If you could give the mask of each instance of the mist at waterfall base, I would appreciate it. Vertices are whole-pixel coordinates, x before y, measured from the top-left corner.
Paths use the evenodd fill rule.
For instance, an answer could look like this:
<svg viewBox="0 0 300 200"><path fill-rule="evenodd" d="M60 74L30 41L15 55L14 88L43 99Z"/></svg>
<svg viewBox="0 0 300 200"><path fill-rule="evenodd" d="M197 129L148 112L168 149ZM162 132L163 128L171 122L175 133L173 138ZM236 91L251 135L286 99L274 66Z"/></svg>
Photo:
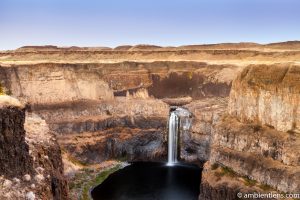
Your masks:
<svg viewBox="0 0 300 200"><path fill-rule="evenodd" d="M91 191L91 195L94 200L197 200L200 192L201 173L202 169L195 165L181 163L177 161L178 142L179 130L185 131L189 129L191 121L189 120L190 114L188 111L179 108L174 110L170 113L169 123L168 146L168 163L156 162L135 162L130 165L125 167L110 175L104 182L97 186Z"/></svg>

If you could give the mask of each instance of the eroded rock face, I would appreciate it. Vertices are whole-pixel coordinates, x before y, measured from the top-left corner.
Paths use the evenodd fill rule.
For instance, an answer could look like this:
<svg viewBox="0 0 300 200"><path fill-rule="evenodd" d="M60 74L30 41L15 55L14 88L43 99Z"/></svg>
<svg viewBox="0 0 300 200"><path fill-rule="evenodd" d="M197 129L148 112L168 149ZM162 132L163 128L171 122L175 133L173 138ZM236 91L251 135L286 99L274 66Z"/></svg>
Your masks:
<svg viewBox="0 0 300 200"><path fill-rule="evenodd" d="M154 62L136 62L73 64L49 63L26 65L16 65L8 67L0 67L0 80L5 89L23 102L34 104L55 104L83 100L111 100L116 96L125 96L128 94L139 97L150 96L157 98L170 98L175 97L190 96L195 99L200 99L206 97L220 96L221 97L228 96L230 88L230 82L233 74L237 73L240 69L233 65L210 65L202 62L182 61L178 62L162 61ZM144 90L143 94L140 93Z"/></svg>
<svg viewBox="0 0 300 200"><path fill-rule="evenodd" d="M300 188L300 179L299 150L300 139L297 134L282 132L266 127L261 127L255 124L247 124L238 122L237 120L231 117L228 117L221 120L213 134L210 161L213 163L220 163L232 169L239 174L250 177L255 180L273 187L280 191L289 192L297 192Z"/></svg>
<svg viewBox="0 0 300 200"><path fill-rule="evenodd" d="M18 107L11 105L3 106L3 102L0 102L0 119L1 123L0 134L0 149L1 153L0 158L0 175L0 199L35 199L47 199L64 200L68 199L68 186L63 174L63 167L60 149L57 143L54 135L50 131L44 120L43 120L37 116L31 116L27 115L25 121L25 109L22 107Z"/></svg>
<svg viewBox="0 0 300 200"><path fill-rule="evenodd" d="M168 105L159 100L149 99L137 99L124 97L119 97L112 101L90 101L73 103L71 107L66 104L57 105L56 110L51 106L33 107L34 112L39 114L44 117L49 124L51 130L57 132L58 141L63 149L73 158L85 164L94 164L111 159L118 159L131 161L138 160L161 160L166 154L166 132L169 109Z"/></svg>
<svg viewBox="0 0 300 200"><path fill-rule="evenodd" d="M113 94L108 85L96 74L85 70L86 66L81 69L77 67L59 66L52 64L44 64L46 65L29 66L25 66L8 68L4 71L3 71L7 79L4 81L7 88L12 94L23 102L34 104L42 104L57 103L82 99L90 99L94 100L105 99L113 99Z"/></svg>
<svg viewBox="0 0 300 200"><path fill-rule="evenodd" d="M172 98L188 96L192 97L194 99L198 99L218 96L221 97L227 97L229 93L230 89L230 85L225 82L221 83L216 82L212 81L208 81L206 76L203 74L191 71L189 72L185 72L181 74L174 72L170 73L167 77L161 77L158 75L152 75L152 80L153 84L149 88L149 94L155 97L160 98Z"/></svg>
<svg viewBox="0 0 300 200"><path fill-rule="evenodd" d="M232 117L228 116L223 118L221 122L217 125L213 135L214 145L221 146L237 151L244 152L259 154L273 159L282 163L286 165L296 166L300 166L299 151L300 139L297 134L282 132L273 129L266 126L262 127L256 124L252 123L242 123Z"/></svg>
<svg viewBox="0 0 300 200"><path fill-rule="evenodd" d="M166 130L169 111L169 105L178 105L187 107L194 115L193 125L190 132L182 136L181 155L184 160L189 162L210 160L231 168L238 173L282 191L297 191L299 187L299 138L296 133L299 129L299 66L289 63L299 61L299 44L290 43L263 45L242 43L198 46L184 46L177 48L163 48L150 46L120 47L113 50L105 48L60 48L49 46L43 48L29 47L9 52L0 52L0 82L4 92L8 92L25 102L31 104L31 110L43 118L49 124L49 128L42 119L31 116L33 124L29 122L27 140L33 161L33 173L23 179L31 184L25 185L26 191L22 196L48 197L52 194L56 199L65 198L66 185L61 175L62 166L59 150L50 130L55 131L60 145L67 154L83 163L94 164L110 159L141 160L152 160L159 159L166 154ZM208 171L204 171L204 176L201 187L203 199L235 199L236 192L242 189L238 180L231 182L232 177L227 180L220 180ZM226 116L227 99L232 81L240 70L251 63L256 65L247 67L234 82L229 101L229 110L230 116ZM19 181L5 180L0 178L0 183L6 187L11 186ZM1 127L10 123L4 120ZM287 64L278 65L274 62L282 62ZM163 99L166 104L156 99ZM11 188L5 188L4 193ZM266 63L272 65L260 65Z"/></svg>
<svg viewBox="0 0 300 200"><path fill-rule="evenodd" d="M213 163L219 163L230 168L241 175L250 177L260 183L268 185L276 190L286 192L296 192L300 190L300 164L299 159L300 147L300 138L298 133L299 109L299 72L300 67L293 65L288 66L282 65L267 66L249 66L240 74L234 82L229 101L229 115L224 115L215 128L212 135L212 139L210 161Z"/></svg>
<svg viewBox="0 0 300 200"><path fill-rule="evenodd" d="M113 159L131 161L149 161L160 160L166 156L166 142L164 137L165 133L158 129L133 129L122 127L115 128L96 132L87 132L79 134L74 134L60 137L59 141L63 149L72 157L84 164L96 164L108 160Z"/></svg>
<svg viewBox="0 0 300 200"><path fill-rule="evenodd" d="M272 190L265 190L262 185L258 185L255 181L252 181L246 177L239 176L239 175L232 171L227 172L229 170L221 166L213 166L210 162L206 162L203 167L201 183L200 187L200 191L199 200L222 200L227 199L225 200L251 199L252 197L246 195L251 195L260 193L263 194L269 193L277 194L277 192ZM272 197L266 197L260 199L276 199Z"/></svg>
<svg viewBox="0 0 300 200"><path fill-rule="evenodd" d="M230 95L229 108L229 113L242 121L249 121L256 122L271 126L280 131L285 131L294 130L299 131L300 125L300 102L299 98L300 90L300 66L287 64L285 65L269 65L249 66L241 73L233 83Z"/></svg>
<svg viewBox="0 0 300 200"><path fill-rule="evenodd" d="M33 171L32 164L32 159L29 154L29 147L27 143L26 145L25 138L25 131L23 125L25 121L25 112L24 108L21 108L12 106L6 107L7 106L0 108L0 175L5 175L8 177L21 176L27 173L31 173Z"/></svg>
<svg viewBox="0 0 300 200"><path fill-rule="evenodd" d="M36 193L40 196L50 198L57 200L61 199L66 200L68 199L68 185L67 181L64 176L64 169L62 161L62 155L61 150L58 144L55 136L53 132L51 132L48 126L45 121L38 116L31 113L27 113L26 120L24 125L26 132L26 140L29 145L30 149L30 154L34 161L33 166L35 170L35 175L31 175L35 178L36 183L36 187L38 190Z"/></svg>
<svg viewBox="0 0 300 200"><path fill-rule="evenodd" d="M194 101L191 103L184 106L193 114L192 126L190 130L181 135L181 142L182 140L181 149L181 158L185 160L185 161L194 162L198 161L203 162L208 161L210 156L211 142L211 137L216 125L219 121L221 116L225 113L227 106L228 98L208 98L202 100Z"/></svg>

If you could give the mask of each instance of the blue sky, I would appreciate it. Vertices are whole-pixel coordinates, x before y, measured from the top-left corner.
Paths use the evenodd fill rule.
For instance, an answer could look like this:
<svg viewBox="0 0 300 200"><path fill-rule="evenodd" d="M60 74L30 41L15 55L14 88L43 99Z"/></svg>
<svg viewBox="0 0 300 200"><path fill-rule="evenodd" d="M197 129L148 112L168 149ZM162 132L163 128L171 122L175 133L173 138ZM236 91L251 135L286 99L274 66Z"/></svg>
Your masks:
<svg viewBox="0 0 300 200"><path fill-rule="evenodd" d="M12 49L27 45L42 45L49 44L63 46L108 46L113 47L118 45L133 44L153 44L165 46L175 46L187 44L195 44L229 42L239 42L243 41L265 43L292 40L300 40L300 0L294 0L105 0L0 0L0 49Z"/></svg>

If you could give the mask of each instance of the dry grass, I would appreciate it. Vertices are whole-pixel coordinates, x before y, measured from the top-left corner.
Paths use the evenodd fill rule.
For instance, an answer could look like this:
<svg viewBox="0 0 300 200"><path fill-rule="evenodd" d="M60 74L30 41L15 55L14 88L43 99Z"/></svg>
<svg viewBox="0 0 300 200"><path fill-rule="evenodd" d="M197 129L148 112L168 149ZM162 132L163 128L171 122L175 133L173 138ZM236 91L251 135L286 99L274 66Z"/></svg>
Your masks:
<svg viewBox="0 0 300 200"><path fill-rule="evenodd" d="M24 107L20 102L19 100L10 96L4 94L2 90L0 97L0 108L3 107L8 107L10 106L22 108Z"/></svg>

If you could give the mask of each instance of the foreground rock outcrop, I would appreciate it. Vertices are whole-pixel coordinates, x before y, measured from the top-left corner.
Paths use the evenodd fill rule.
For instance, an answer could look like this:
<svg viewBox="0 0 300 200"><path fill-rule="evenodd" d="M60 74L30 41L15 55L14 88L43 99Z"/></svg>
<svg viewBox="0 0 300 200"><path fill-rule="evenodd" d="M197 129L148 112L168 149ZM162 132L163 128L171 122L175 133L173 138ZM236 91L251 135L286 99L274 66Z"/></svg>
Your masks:
<svg viewBox="0 0 300 200"><path fill-rule="evenodd" d="M64 199L68 199L68 185L63 175L63 168L60 148L57 143L55 137L50 131L44 120L34 115L27 115L25 120L25 108L12 102L17 102L17 100L6 96L0 96L1 127L0 132L1 144L0 148L1 156L1 160L0 164L1 168L0 185L0 199L55 199L59 200Z"/></svg>
<svg viewBox="0 0 300 200"><path fill-rule="evenodd" d="M32 165L33 161L29 154L29 147L25 140L25 132L24 128L25 116L25 111L23 106L19 103L16 104L12 101L17 102L17 100L7 96L2 96L0 100L0 137L0 175L5 175L8 177L21 176L25 174L30 173L33 171Z"/></svg>

